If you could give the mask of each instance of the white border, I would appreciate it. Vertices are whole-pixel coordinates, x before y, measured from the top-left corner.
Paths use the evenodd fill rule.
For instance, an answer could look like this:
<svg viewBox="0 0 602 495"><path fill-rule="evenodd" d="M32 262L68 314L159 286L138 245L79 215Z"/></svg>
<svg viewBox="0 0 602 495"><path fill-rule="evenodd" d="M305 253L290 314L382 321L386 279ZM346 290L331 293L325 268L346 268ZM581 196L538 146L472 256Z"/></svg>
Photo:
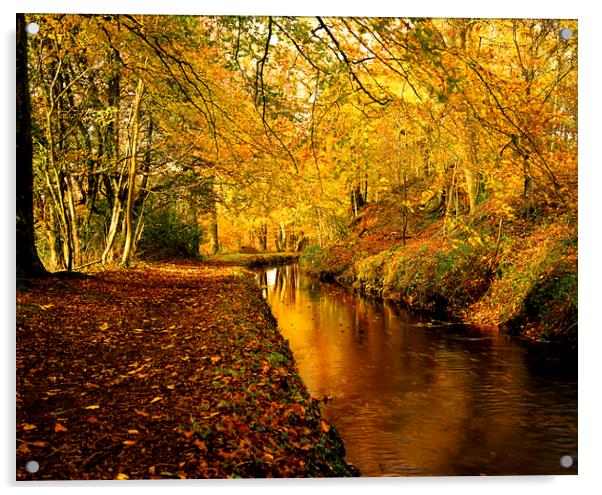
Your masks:
<svg viewBox="0 0 602 495"><path fill-rule="evenodd" d="M579 65L579 193L580 197L579 254L580 355L579 378L579 476L471 478L409 478L342 480L251 480L175 482L105 482L34 483L18 484L28 493L43 488L52 493L63 494L66 488L106 491L108 487L119 492L136 490L160 493L173 488L194 492L243 490L258 493L275 490L296 492L344 490L359 493L373 488L391 493L442 493L459 494L478 493L541 492L547 494L593 493L601 484L597 476L602 464L599 423L602 417L600 405L600 360L602 326L599 321L601 271L599 262L602 224L601 206L602 168L600 108L600 63L601 59L600 26L596 0L537 1L519 0L486 1L446 0L425 1L393 0L309 0L294 2L279 0L195 0L190 1L124 0L24 0L2 3L3 74L0 78L3 99L0 135L2 139L2 210L0 232L4 232L1 257L3 272L4 360L3 403L1 409L0 466L3 484L11 491L15 490L14 475L14 183L14 46L15 12L142 13L172 14L339 15L454 17L518 17L579 18Z"/></svg>

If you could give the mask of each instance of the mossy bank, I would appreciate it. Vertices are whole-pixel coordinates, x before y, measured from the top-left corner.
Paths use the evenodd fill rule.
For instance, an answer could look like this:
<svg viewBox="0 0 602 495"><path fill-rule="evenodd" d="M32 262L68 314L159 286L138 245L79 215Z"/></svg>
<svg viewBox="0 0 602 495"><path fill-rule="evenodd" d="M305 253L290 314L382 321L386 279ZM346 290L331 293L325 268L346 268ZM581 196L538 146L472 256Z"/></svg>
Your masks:
<svg viewBox="0 0 602 495"><path fill-rule="evenodd" d="M394 228L383 229L376 226L357 235L357 231L345 239L323 249L313 245L305 250L300 260L301 269L322 279L353 287L365 293L393 300L412 308L429 310L447 317L473 324L493 325L513 334L540 341L577 341L577 241L576 218L566 215L545 219L533 226L521 221L503 222L484 219L477 225L459 228L445 237L440 230L441 223L432 223L403 243L399 237L391 234Z"/></svg>

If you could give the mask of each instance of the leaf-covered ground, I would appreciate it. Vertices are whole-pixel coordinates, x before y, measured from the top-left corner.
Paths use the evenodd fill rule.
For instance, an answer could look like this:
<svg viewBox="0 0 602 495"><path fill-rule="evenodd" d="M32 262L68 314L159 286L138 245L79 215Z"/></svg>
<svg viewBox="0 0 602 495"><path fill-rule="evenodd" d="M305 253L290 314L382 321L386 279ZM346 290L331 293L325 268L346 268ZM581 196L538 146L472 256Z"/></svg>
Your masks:
<svg viewBox="0 0 602 495"><path fill-rule="evenodd" d="M198 263L157 263L126 270L117 270L82 279L48 279L29 283L26 289L17 291L17 395L16 400L17 480L345 476L358 474L344 462L344 450L336 431L322 418L316 401L311 398L296 371L290 350L251 277L235 267L209 266ZM27 473L24 465L32 459L40 463L37 473Z"/></svg>

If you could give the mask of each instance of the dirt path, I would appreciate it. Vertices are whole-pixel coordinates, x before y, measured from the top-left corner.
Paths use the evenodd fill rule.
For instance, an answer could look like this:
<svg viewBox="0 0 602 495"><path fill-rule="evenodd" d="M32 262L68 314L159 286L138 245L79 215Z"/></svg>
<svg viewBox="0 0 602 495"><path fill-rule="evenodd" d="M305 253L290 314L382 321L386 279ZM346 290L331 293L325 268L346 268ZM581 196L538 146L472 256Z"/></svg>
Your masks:
<svg viewBox="0 0 602 495"><path fill-rule="evenodd" d="M206 266L200 263L157 263L127 270L107 272L90 279L50 279L31 283L27 290L17 290L17 480L56 479L111 479L333 476L352 475L352 471L344 462L342 444L335 430L321 417L316 401L310 398L295 369L288 345L277 330L274 319L250 277L235 267ZM40 463L37 473L27 473L24 465L32 459Z"/></svg>

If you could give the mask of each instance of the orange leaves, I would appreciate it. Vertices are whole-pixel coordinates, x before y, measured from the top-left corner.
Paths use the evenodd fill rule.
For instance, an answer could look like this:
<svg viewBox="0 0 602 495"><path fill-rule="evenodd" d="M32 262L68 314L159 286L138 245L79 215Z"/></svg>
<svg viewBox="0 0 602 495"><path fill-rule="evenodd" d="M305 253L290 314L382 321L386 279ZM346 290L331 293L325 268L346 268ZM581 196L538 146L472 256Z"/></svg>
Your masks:
<svg viewBox="0 0 602 495"><path fill-rule="evenodd" d="M65 426L59 423L56 423L54 427L54 431L57 433L62 432L67 432L68 430Z"/></svg>
<svg viewBox="0 0 602 495"><path fill-rule="evenodd" d="M143 339L122 324L109 325L104 332L116 345L95 338L103 317L96 318L91 330L79 321L83 311L64 318L65 329L49 332L41 346L34 335L25 335L21 350L35 348L34 342L48 359L45 363L46 381L33 381L26 367L19 370L22 394L38 394L42 399L40 407L56 419L49 423L18 410L18 417L28 419L17 423L19 441L17 455L20 462L40 448L47 447L56 441L75 446L86 454L77 461L78 474L91 477L97 457L118 448L126 455L106 457L106 465L114 470L102 473L105 477L124 479L143 477L213 477L230 475L234 466L237 475L249 476L262 470L270 476L304 474L299 458L314 466L312 450L324 432L313 406L308 402L297 374L293 373L286 343L276 329L254 286L230 271L224 283L220 268L170 265L169 275L151 268L102 276L89 283L88 292L110 297L91 297L86 312L98 315L116 312L115 307L128 307L132 314L118 316L123 322L134 321L136 326L147 325ZM184 298L195 297L202 291L204 304L175 314L158 306L140 305L145 313L143 319L130 302L137 292L128 288L129 281L144 287L149 298L161 297L170 308ZM59 450L43 467L50 477L75 468L74 459ZM79 293L74 290L61 295L63 307L80 304L68 298ZM78 343L64 353L63 337ZM23 303L33 306L36 302L28 292ZM212 275L199 282L198 271ZM175 448L182 455L176 464L173 460ZM151 455L154 466L142 465ZM108 356L100 363L99 349ZM108 284L101 277L117 277ZM59 298L43 301L58 305ZM51 318L39 310L35 315ZM50 329L52 321L42 320ZM174 280L183 280L183 289Z"/></svg>
<svg viewBox="0 0 602 495"><path fill-rule="evenodd" d="M206 451L208 450L206 445L202 440L198 439L196 439L193 443L194 445L198 447L198 449L202 451Z"/></svg>

